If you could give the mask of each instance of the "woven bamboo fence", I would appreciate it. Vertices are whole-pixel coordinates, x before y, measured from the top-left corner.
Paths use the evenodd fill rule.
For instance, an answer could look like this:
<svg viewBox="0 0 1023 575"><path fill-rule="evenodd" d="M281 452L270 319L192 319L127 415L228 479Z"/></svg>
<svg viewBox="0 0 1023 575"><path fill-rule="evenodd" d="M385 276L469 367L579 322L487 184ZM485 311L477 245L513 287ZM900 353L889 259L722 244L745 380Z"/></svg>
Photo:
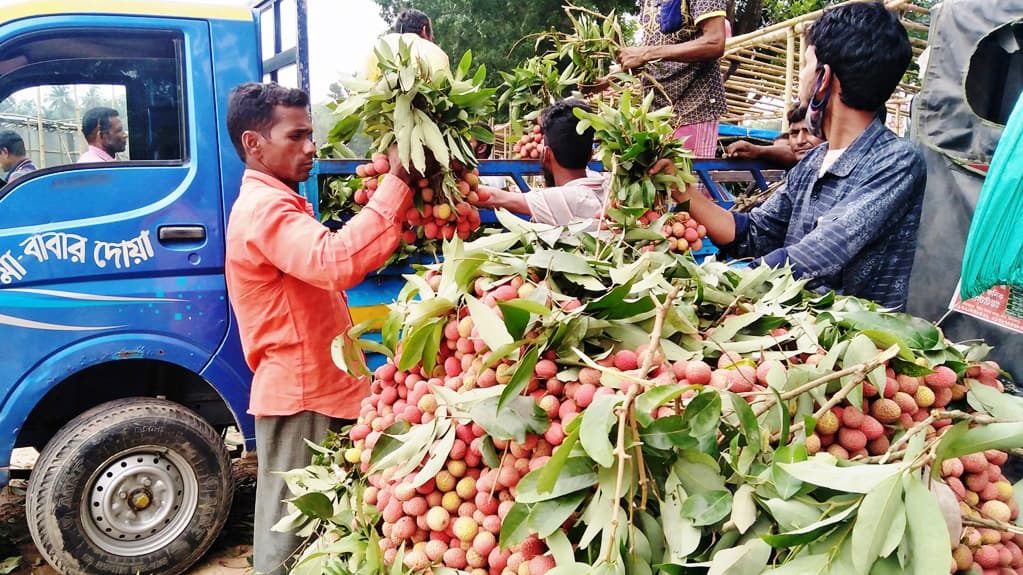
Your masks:
<svg viewBox="0 0 1023 575"><path fill-rule="evenodd" d="M804 45L804 32L824 11L816 11L739 36L731 38L726 42L725 54L721 61L721 70L726 79L725 84L728 109L721 122L745 125L758 124L768 127L788 128L787 116L797 95L799 72L805 64ZM900 13L900 18L910 35L915 61L926 47L930 12L908 0L889 0L888 7ZM889 122L900 133L908 122L909 103L920 87L917 75L911 73L906 77L888 103Z"/></svg>

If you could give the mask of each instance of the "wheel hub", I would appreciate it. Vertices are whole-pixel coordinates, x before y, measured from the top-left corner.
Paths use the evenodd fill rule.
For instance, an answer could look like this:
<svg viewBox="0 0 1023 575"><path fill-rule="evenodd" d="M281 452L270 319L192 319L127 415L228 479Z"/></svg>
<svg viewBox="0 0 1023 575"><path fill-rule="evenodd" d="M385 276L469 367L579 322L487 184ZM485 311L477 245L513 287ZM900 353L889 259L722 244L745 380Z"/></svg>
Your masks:
<svg viewBox="0 0 1023 575"><path fill-rule="evenodd" d="M184 459L174 452L153 447L118 454L102 465L88 483L82 505L82 518L86 533L96 545L108 552L126 556L138 556L153 552L174 540L188 525L196 509L198 485L194 472Z"/></svg>

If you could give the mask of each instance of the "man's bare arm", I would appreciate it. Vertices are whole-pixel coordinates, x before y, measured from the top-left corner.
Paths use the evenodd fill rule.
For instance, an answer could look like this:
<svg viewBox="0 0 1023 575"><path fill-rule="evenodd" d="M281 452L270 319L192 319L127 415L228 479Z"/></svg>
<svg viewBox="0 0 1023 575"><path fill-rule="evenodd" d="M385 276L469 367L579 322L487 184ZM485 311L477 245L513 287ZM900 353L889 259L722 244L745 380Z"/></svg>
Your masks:
<svg viewBox="0 0 1023 575"><path fill-rule="evenodd" d="M523 193L507 191L492 187L486 186L479 186L490 193L490 197L485 201L478 202L479 206L493 209L502 208L519 215L532 216L530 208L526 201Z"/></svg>

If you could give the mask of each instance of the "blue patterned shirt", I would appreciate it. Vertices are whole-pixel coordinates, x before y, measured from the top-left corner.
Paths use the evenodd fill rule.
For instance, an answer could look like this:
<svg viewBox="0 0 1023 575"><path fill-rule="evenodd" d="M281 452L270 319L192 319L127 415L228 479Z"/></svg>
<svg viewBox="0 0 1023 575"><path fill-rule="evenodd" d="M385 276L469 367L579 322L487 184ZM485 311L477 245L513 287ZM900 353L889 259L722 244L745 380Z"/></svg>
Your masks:
<svg viewBox="0 0 1023 575"><path fill-rule="evenodd" d="M830 290L871 300L888 308L903 307L906 303L926 180L925 161L915 145L898 137L876 119L841 155L820 178L819 173L828 148L826 143L810 151L803 160L788 173L786 183L761 206L746 214L734 213L737 240L721 249L726 256L759 258L761 263L776 266L789 262L797 277L810 278L807 288L822 292Z"/></svg>

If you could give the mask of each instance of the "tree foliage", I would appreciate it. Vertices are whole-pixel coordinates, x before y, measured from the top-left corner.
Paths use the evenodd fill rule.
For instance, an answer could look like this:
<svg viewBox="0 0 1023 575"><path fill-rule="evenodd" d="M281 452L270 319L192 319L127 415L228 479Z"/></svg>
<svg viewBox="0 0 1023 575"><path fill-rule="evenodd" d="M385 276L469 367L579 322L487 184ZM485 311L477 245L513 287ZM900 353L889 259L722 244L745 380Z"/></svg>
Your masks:
<svg viewBox="0 0 1023 575"><path fill-rule="evenodd" d="M531 0L527 2L506 2L502 0L374 0L380 5L382 18L388 22L393 22L398 12L405 7L415 7L432 17L436 42L456 61L466 50L472 50L475 62L485 65L489 72L487 81L494 83L501 81L496 70L509 70L533 54L533 44L529 41L518 42L524 37L554 28L561 31L570 30L570 22L562 10L563 0ZM615 10L619 13L637 11L636 0L577 0L575 4L605 13Z"/></svg>

